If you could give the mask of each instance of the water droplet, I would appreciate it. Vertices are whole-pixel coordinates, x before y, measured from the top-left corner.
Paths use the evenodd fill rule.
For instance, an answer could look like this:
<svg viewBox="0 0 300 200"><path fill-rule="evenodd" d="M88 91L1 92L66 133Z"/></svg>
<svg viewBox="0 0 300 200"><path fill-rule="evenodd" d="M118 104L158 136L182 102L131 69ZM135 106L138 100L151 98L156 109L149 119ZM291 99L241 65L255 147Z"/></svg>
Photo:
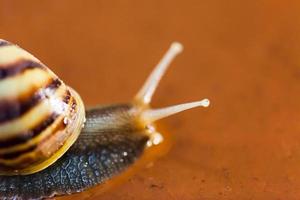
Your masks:
<svg viewBox="0 0 300 200"><path fill-rule="evenodd" d="M66 116L63 121L64 124L67 125L69 124L69 120Z"/></svg>
<svg viewBox="0 0 300 200"><path fill-rule="evenodd" d="M147 145L146 143L147 147L151 147L152 145L152 141L148 140L150 141L147 141Z"/></svg>
<svg viewBox="0 0 300 200"><path fill-rule="evenodd" d="M160 144L163 140L163 138L161 134L157 133L153 135L153 144L156 145Z"/></svg>

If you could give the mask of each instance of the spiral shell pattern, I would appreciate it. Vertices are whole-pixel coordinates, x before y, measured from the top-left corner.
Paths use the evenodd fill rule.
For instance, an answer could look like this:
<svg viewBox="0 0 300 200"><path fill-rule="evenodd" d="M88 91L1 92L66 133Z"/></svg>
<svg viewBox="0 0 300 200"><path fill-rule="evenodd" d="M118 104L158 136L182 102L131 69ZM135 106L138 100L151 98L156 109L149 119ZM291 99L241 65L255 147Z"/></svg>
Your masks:
<svg viewBox="0 0 300 200"><path fill-rule="evenodd" d="M25 174L33 173L42 170L50 165L63 155L76 140L84 123L85 117L84 105L80 97L74 90L67 86L50 70L31 54L17 46L6 41L0 39L0 174L4 175Z"/></svg>

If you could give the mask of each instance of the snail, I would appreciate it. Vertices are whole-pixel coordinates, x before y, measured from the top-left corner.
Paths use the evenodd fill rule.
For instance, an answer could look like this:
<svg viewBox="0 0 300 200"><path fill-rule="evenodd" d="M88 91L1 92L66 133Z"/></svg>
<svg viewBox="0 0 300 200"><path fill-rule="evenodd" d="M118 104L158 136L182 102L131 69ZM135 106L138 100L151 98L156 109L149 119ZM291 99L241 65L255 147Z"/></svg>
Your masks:
<svg viewBox="0 0 300 200"><path fill-rule="evenodd" d="M80 192L91 187L102 183L123 172L145 153L145 149L163 142L163 136L156 130L155 125L156 121L179 112L199 106L207 107L210 103L208 99L157 109L151 109L150 103L155 90L173 58L183 50L180 43L174 42L165 55L155 68L141 89L130 103L108 105L85 109L84 104L80 96L75 90L68 86L34 56L16 45L0 39L0 199L40 199Z"/></svg>

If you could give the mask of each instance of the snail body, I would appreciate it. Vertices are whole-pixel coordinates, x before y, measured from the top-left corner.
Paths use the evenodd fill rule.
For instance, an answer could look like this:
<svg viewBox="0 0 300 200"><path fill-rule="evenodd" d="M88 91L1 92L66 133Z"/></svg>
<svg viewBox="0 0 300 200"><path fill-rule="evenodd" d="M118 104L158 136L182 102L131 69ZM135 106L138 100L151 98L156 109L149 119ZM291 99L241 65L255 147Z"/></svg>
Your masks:
<svg viewBox="0 0 300 200"><path fill-rule="evenodd" d="M163 138L155 129L154 121L185 110L199 106L208 106L209 102L205 100L159 109L151 109L149 104L156 88L161 78L171 61L181 50L181 45L175 42L165 56L157 66L132 102L128 103L97 107L85 110L84 104L77 92L65 84L49 69L36 58L24 50L4 40L0 40L0 199L39 199L79 192L103 182L119 174L130 166L144 153L146 148L159 144Z"/></svg>

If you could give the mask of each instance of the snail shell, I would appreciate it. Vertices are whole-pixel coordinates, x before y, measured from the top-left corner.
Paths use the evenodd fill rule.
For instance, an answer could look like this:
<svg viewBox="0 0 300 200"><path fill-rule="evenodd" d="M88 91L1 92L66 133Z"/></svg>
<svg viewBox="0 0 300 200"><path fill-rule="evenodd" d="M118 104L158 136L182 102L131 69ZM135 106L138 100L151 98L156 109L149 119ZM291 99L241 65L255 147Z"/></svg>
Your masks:
<svg viewBox="0 0 300 200"><path fill-rule="evenodd" d="M104 182L121 173L134 163L144 153L146 148L160 144L163 140L162 135L156 131L154 121L191 108L202 106L208 106L209 102L206 100L178 105L160 109L151 109L149 104L157 86L172 59L181 51L181 44L173 43L170 49L151 74L132 102L120 104L101 106L85 110L82 101L79 96L74 90L67 86L50 70L37 59L29 53L15 45L0 39L0 174L0 199L40 199L79 192Z"/></svg>
<svg viewBox="0 0 300 200"><path fill-rule="evenodd" d="M0 128L1 132L0 137L0 174L30 174L41 170L49 166L64 154L76 140L84 123L85 115L84 105L80 97L74 90L67 86L50 70L37 59L33 56L24 50L3 40L0 40Z"/></svg>

